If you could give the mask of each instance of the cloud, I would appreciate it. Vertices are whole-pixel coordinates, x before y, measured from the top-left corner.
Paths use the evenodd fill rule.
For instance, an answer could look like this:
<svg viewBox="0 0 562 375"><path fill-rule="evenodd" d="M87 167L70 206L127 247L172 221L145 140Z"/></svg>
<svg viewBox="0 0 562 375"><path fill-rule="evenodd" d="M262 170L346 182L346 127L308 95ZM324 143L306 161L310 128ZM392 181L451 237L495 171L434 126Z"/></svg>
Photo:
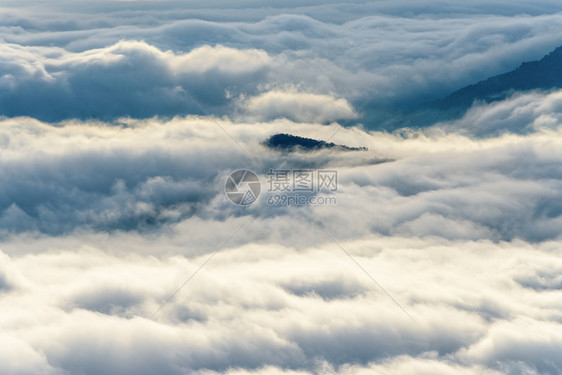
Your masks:
<svg viewBox="0 0 562 375"><path fill-rule="evenodd" d="M170 120L123 120L113 123L71 121L55 126L28 118L2 119L2 133L3 261L4 289L0 296L7 307L3 333L19 340L1 356L27 358L29 366L5 361L1 372L90 373L263 373L269 371L315 374L382 373L397 371L417 373L556 373L561 365L555 359L558 315L560 218L559 143L562 133L553 121L537 122L526 133L474 138L457 133L453 125L393 134L281 119L257 124L202 117L177 117ZM266 182L266 170L297 164L338 169L337 206L269 207L264 197L243 212L228 202L222 191L225 176L234 169L251 166ZM325 140L337 130L334 142L368 147L370 151L350 153L326 150L310 153L282 153L264 148L261 142L273 133L286 132ZM557 93L528 97L543 103L531 106L535 117L547 116L556 107ZM411 320L314 222L321 222L326 231L415 319ZM512 109L516 117L520 96L479 109L484 118L492 118L498 104ZM202 270L150 320L151 315L203 264ZM220 126L256 159L250 161L213 121L220 121ZM220 251L205 265L210 255L219 247Z"/></svg>
<svg viewBox="0 0 562 375"><path fill-rule="evenodd" d="M439 2L440 7L407 3L369 2L357 4L342 14L337 2L295 7L279 4L266 11L252 1L226 10L210 8L187 9L178 2L159 2L160 8L141 2L105 2L89 8L97 17L88 16L79 6L67 3L66 15L46 9L31 7L20 11L10 10L3 16L6 26L0 30L0 36L5 42L2 46L0 113L10 116L32 116L49 122L72 118L94 118L107 120L122 116L144 118L156 115L165 116L211 113L220 116L232 113L235 99L267 96L289 87L296 87L299 93L326 95L345 100L363 116L363 122L371 128L382 128L390 115L413 105L439 98L463 86L516 67L523 61L540 58L562 43L556 31L562 21L557 4L543 2L530 9L527 4L517 3L518 12L514 17L513 4L498 2L460 7ZM200 102L206 111L194 104L192 98ZM44 13L52 14L51 22L45 19Z"/></svg>
<svg viewBox="0 0 562 375"><path fill-rule="evenodd" d="M521 362L525 363L530 371L535 371L539 373L559 373L562 369L562 363L553 354L560 351L562 343L561 338L557 331L557 323L531 321L525 318L520 318L508 325L500 323L492 329L487 337L477 344L467 350L465 356L477 356L487 362L504 362L502 371L513 372L518 368L524 367Z"/></svg>
<svg viewBox="0 0 562 375"><path fill-rule="evenodd" d="M285 374L556 374L562 371L560 359L562 202L560 91L521 93L494 104L477 104L461 118L422 129L382 130L373 113L432 98L451 89L518 65L524 59L538 58L560 43L560 4L549 1L530 2L482 1L459 5L441 1L341 3L337 1L275 2L266 7L252 0L234 4L216 1L186 6L181 2L53 2L49 4L5 4L0 16L0 162L0 343L0 374ZM337 171L336 204L284 207L268 205L267 172L272 169L328 169ZM263 184L258 202L244 208L231 204L223 192L226 176L240 167L256 171ZM266 148L262 141L279 132L369 149L347 153L334 149L286 152ZM365 125L343 127L334 121L352 119L359 112Z"/></svg>
<svg viewBox="0 0 562 375"><path fill-rule="evenodd" d="M5 322L20 322L19 338L31 349L20 358L47 358L40 369L48 373L78 372L149 373L157 370L171 374L190 372L213 373L257 372L269 367L313 374L403 371L445 373L498 373L537 369L537 373L556 372L556 348L552 346L558 328L558 295L530 289L512 281L530 270L539 271L554 264L559 268L557 243L531 245L518 241L498 244L488 241L465 242L373 236L341 244L416 318L412 322L348 259L330 241L311 247L286 248L275 245L248 245L226 248L162 310L153 321L147 319L176 286L198 267L207 256L188 258L180 256L158 259L158 248L147 238L126 254L115 255L87 246L18 257L13 261L30 286L10 297ZM127 314L114 310L91 312L91 305L69 305L66 295L81 296L83 301L91 298L96 279L107 285L114 282L137 292L136 306ZM313 293L294 294L284 288L287 279L299 278L319 283L323 280L361 285L359 294L352 289L335 298L323 299ZM96 295L96 304L115 304L116 296L110 289L101 287ZM115 237L107 242L112 247L123 243ZM34 309L22 310L28 301L34 301ZM12 323L4 328L9 333L18 328ZM147 250L152 256L139 255ZM3 362L4 373L9 363ZM483 253L488 261L482 264Z"/></svg>
<svg viewBox="0 0 562 375"><path fill-rule="evenodd" d="M496 136L507 133L531 133L538 130L555 129L561 121L560 110L562 106L562 91L557 90L548 92L542 92L538 91L524 94L515 94L507 100L491 104L475 103L461 119L444 124L437 124L436 127L443 128L472 136L483 137Z"/></svg>
<svg viewBox="0 0 562 375"><path fill-rule="evenodd" d="M324 125L279 120L257 124L220 119L220 128L212 119L195 117L177 118L170 120L122 120L121 125L73 122L57 127L24 118L3 120L1 137L4 141L0 214L4 234L33 231L55 235L80 229L147 232L191 218L226 219L237 212L222 193L224 178L235 169L248 168L257 171L265 185L269 168L339 168L338 207L354 215L335 216L324 206L310 206L309 215L326 221L330 228L347 237L374 232L390 235L436 236L451 239L491 238L497 240L525 239L532 242L558 238L560 219L560 183L557 168L559 156L557 141L560 137L555 110L558 93L552 93L548 97L530 95L528 109L521 106L519 97L475 110L492 130L495 115L501 125L503 115L496 115L498 106L507 107L514 125L519 117L531 125L527 134L510 134L479 140L452 132L474 116L472 112L458 122L439 125L426 131L395 134L368 132L359 128L342 129L338 124ZM337 131L334 142L351 146L366 146L370 151L350 153L327 150L310 153L283 153L265 148L261 143L274 133L298 134L318 139L327 139ZM268 206L265 194L251 213L257 218L274 223L293 211ZM278 223L282 241L299 238L301 232L287 234L290 228ZM237 144L224 134L223 129L234 138ZM551 116L551 121L535 121ZM300 220L306 228L306 216ZM470 120L476 127L479 121Z"/></svg>
<svg viewBox="0 0 562 375"><path fill-rule="evenodd" d="M4 254L2 254L1 262L0 275L0 292L4 292L9 291L13 288L12 282L9 279L7 267L9 264L9 257L8 257Z"/></svg>
<svg viewBox="0 0 562 375"><path fill-rule="evenodd" d="M323 123L336 120L347 119L354 116L354 111L350 104L344 99L338 99L325 95L280 91L270 91L258 96L247 99L241 105L244 109L251 117L255 117L257 121L266 121L278 118L286 118L298 122L310 122Z"/></svg>
<svg viewBox="0 0 562 375"><path fill-rule="evenodd" d="M170 52L163 52L143 42L120 42L110 47L78 53L70 53L58 48L34 48L22 53L22 48L16 45L4 44L3 55L6 62L1 73L5 90L0 102L3 114L9 116L26 115L45 120L56 121L71 118L83 118L112 119L123 116L142 118L157 115L169 116L188 113L202 113L202 109L191 99L190 92L198 92L197 98L205 108L225 104L225 89L261 74L268 61L267 54L256 50L240 51L220 46L214 47L202 47L189 53L177 56ZM238 70L232 66L244 66Z"/></svg>

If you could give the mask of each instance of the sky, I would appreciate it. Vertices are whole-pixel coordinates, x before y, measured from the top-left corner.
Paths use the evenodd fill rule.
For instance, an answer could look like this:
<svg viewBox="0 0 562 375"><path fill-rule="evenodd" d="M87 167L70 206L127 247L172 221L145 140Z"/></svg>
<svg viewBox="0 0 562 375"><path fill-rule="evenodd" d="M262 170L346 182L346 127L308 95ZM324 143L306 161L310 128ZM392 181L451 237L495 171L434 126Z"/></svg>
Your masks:
<svg viewBox="0 0 562 375"><path fill-rule="evenodd" d="M0 7L0 374L314 375L417 374L562 374L562 90L521 92L492 103L478 102L457 118L426 124L387 128L384 120L488 77L517 68L522 62L539 59L562 44L562 4L557 1L282 1L51 1L5 1ZM274 205L268 199L269 170L336 171L338 188L324 196L337 199L335 204ZM261 181L261 195L249 206L234 205L225 193L225 182L233 170L253 170ZM265 140L281 132L366 149L348 152L339 148L284 151L267 148Z"/></svg>

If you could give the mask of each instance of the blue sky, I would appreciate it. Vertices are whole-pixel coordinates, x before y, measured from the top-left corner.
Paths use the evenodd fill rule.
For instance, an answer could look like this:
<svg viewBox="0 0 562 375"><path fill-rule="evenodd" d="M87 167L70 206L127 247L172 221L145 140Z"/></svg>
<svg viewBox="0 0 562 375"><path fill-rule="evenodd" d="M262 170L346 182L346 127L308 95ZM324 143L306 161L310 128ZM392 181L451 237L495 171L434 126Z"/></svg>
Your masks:
<svg viewBox="0 0 562 375"><path fill-rule="evenodd" d="M283 374L561 374L561 280L562 92L557 89L516 93L493 103L477 102L461 116L429 124L387 128L381 120L445 96L466 85L518 67L524 61L539 59L562 44L562 5L554 1L384 1L356 2L326 1L243 2L85 1L3 2L0 8L0 295L3 310L0 325L0 374ZM337 170L337 204L279 207L267 203L267 170ZM224 192L226 178L237 169L253 169L263 182L261 197L247 208L232 204ZM348 152L337 148L287 152L269 149L263 141L280 132L368 149Z"/></svg>

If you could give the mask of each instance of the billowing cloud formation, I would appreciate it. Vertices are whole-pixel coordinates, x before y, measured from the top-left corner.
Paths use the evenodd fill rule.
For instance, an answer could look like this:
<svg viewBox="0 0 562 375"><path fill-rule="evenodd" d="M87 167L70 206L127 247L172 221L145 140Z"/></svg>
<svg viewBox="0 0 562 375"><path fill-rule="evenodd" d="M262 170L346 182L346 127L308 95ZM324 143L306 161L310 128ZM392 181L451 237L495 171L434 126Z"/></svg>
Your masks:
<svg viewBox="0 0 562 375"><path fill-rule="evenodd" d="M277 118L285 118L299 122L314 122L321 123L333 120L352 118L355 114L349 103L344 99L336 99L327 95L321 95L304 93L280 91L268 91L270 92L249 99L241 104L246 113L254 117L259 121L269 120Z"/></svg>
<svg viewBox="0 0 562 375"><path fill-rule="evenodd" d="M9 116L26 115L47 120L59 120L67 118L93 118L110 119L121 116L148 117L158 114L172 116L177 113L202 112L189 95L193 90L205 106L216 106L225 103L225 87L241 85L246 81L256 80L271 59L263 51L251 50L242 51L224 47L203 47L182 55L176 55L169 51L163 52L142 42L121 42L110 47L78 53L71 53L59 48L24 48L10 44L3 45L2 55L5 61L1 72L4 89L2 102L3 114ZM213 79L220 84L212 84Z"/></svg>
<svg viewBox="0 0 562 375"><path fill-rule="evenodd" d="M449 124L444 124L445 128L469 135L481 137L494 136L506 133L530 133L540 129L555 129L562 119L562 92L556 91L550 93L539 92L524 94L517 93L509 100L505 100L488 106L477 103L468 111L464 117ZM443 123L436 126L442 127Z"/></svg>
<svg viewBox="0 0 562 375"><path fill-rule="evenodd" d="M214 120L201 117L178 118L164 122L155 119L143 121L126 120L118 127L94 123L68 123L62 127L54 127L26 118L4 120L0 132L3 141L0 222L5 233L33 230L53 234L68 232L81 227L99 230L147 230L154 226L181 221L194 215L206 217L227 217L235 211L222 194L222 181L229 172L238 168L250 168L260 173L265 183L268 168L341 167L338 207L357 214L334 217L322 207L312 208L315 216L332 220L334 229L343 235L362 234L372 231L393 235L436 235L451 239L477 239L483 237L498 240L524 239L528 241L539 241L556 238L560 222L560 185L557 172L559 137L557 108L560 92L545 95L530 95L472 109L463 119L443 126L448 133L433 127L427 131L397 134L369 133L355 128L342 130L337 123L320 129L317 125L281 120L256 126L251 123L234 123L225 119ZM305 154L284 154L265 149L261 142L274 133L296 133L314 138L327 139L337 131L335 142L352 146L366 146L370 151L340 153L328 150ZM527 129L527 135L506 134L483 140L469 138L451 130L471 131L465 124L470 123L482 131L498 132L494 118L506 130L503 112L510 109L509 122L515 130ZM272 210L263 200L255 216L267 219L286 214L283 210ZM231 141L222 131L232 135L238 144ZM483 119L477 122L475 112Z"/></svg>
<svg viewBox="0 0 562 375"><path fill-rule="evenodd" d="M0 106L4 115L10 116L27 115L44 120L55 121L71 118L113 119L123 116L141 118L156 115L171 116L188 113L207 114L211 112L223 113L228 108L234 110L239 107L243 110L241 114L264 120L280 117L284 117L300 121L324 121L347 118L353 115L353 110L347 100L333 98L328 95L269 89L267 85L284 82L282 78L293 70L300 69L300 63L293 62L283 55L273 58L263 50L251 49L240 50L219 45L213 47L204 46L183 54L176 54L170 51L161 51L143 42L123 41L112 46L78 53L68 52L60 48L29 48L11 44L4 44L1 51L4 62L0 72L3 92L0 96ZM327 84L320 87L321 91L328 91L334 86ZM256 95L245 100L239 96Z"/></svg>
<svg viewBox="0 0 562 375"><path fill-rule="evenodd" d="M271 366L279 372L352 374L401 371L415 373L558 373L562 365L557 354L560 350L559 291L530 287L524 280L560 273L559 242L532 246L518 241L498 244L488 241L456 242L372 236L341 244L392 293L416 320L410 320L330 241L322 242L322 233L308 233L320 241L317 246L292 248L270 244L250 245L225 249L193 279L153 321L147 319L170 292L201 264L206 257L185 258L178 256L160 260L120 251L120 241L111 240L106 246L122 255L115 256L87 246L65 249L64 241L47 253L12 257L12 267L22 273L27 285L2 296L5 307L3 329L11 345L2 346L2 357L20 359L1 362L4 373L134 373L266 373ZM328 298L321 292L342 284L348 286L344 292ZM153 252L158 243L144 239L137 250ZM309 284L309 293L296 293L293 289ZM229 234L220 232L221 239Z"/></svg>
<svg viewBox="0 0 562 375"><path fill-rule="evenodd" d="M484 139L470 138L453 130L456 123L422 132L391 134L280 120L261 124L239 123L201 117L176 118L168 122L123 120L121 126L72 122L56 127L27 118L3 119L3 183L2 302L7 308L1 331L9 345L1 351L3 373L42 373L287 374L438 373L448 374L559 373L562 367L558 354L562 341L560 334L560 202L559 150L562 128L553 121L535 121L549 115L560 93L533 95L526 99L534 113L511 111L512 121L530 124L527 134L506 134ZM263 197L256 204L243 211L229 203L221 190L225 175L238 167L252 167L262 175L270 168L292 168L295 164L338 169L337 206L269 207ZM300 131L302 135L325 139L339 129L334 141L355 146L368 146L371 151L286 154L267 150L260 142L272 133ZM491 118L499 106L513 107L521 98L479 108L484 117ZM342 252L342 247L395 299L396 304ZM197 275L159 311L159 306L195 271ZM219 123L254 159L248 159L214 122ZM221 250L199 271L216 248Z"/></svg>
<svg viewBox="0 0 562 375"><path fill-rule="evenodd" d="M143 2L105 2L88 9L100 15L94 20L78 5L66 4L65 12L46 20L44 14L47 10L31 6L22 11L8 9L1 17L5 26L0 29L1 49L0 88L0 113L11 116L26 115L49 121L77 118L110 119L121 116L144 117L212 113L218 115L231 114L240 98L261 101L286 87L296 87L298 92L344 99L362 115L368 127L377 128L387 112L395 108L439 98L467 84L516 67L523 61L539 58L562 43L559 32L562 21L558 4L540 2L531 10L527 4L471 4L462 9L452 5L440 7L425 6L422 14L416 13L419 4L398 4L381 2L347 5L311 3L292 9L285 3L268 10L253 2L223 10L210 8L190 9L173 2L157 2L158 8ZM193 103L194 97L204 109Z"/></svg>
<svg viewBox="0 0 562 375"><path fill-rule="evenodd" d="M465 5L441 1L341 3L337 1L275 2L265 9L262 2L227 3L217 0L185 8L185 2L74 2L58 0L46 6L34 3L4 3L0 18L0 232L0 374L230 374L562 374L561 297L562 158L561 91L520 93L494 104L477 103L462 118L420 130L379 131L368 115L432 97L541 56L561 43L559 2L475 1ZM338 181L335 204L286 207L267 204L269 169L335 169ZM226 177L239 167L253 169L262 180L262 195L249 207L233 206L223 192ZM284 152L267 149L262 142L275 133L286 133L369 149L364 151L321 150L308 152ZM343 127L336 122L366 114L364 126Z"/></svg>

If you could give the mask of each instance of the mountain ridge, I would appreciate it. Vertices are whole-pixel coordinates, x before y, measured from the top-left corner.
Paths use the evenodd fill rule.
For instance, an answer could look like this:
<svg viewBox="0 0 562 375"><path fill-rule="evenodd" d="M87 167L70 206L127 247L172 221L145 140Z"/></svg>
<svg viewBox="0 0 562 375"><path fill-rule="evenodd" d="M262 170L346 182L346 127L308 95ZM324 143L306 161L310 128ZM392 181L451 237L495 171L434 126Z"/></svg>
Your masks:
<svg viewBox="0 0 562 375"><path fill-rule="evenodd" d="M546 90L558 88L562 88L562 46L559 46L541 59L532 61L528 61L521 63L519 67L508 72L493 76L457 90L435 103L437 108L442 109L460 108L467 109L476 101L492 102L505 99L515 92L524 92L534 90Z"/></svg>

